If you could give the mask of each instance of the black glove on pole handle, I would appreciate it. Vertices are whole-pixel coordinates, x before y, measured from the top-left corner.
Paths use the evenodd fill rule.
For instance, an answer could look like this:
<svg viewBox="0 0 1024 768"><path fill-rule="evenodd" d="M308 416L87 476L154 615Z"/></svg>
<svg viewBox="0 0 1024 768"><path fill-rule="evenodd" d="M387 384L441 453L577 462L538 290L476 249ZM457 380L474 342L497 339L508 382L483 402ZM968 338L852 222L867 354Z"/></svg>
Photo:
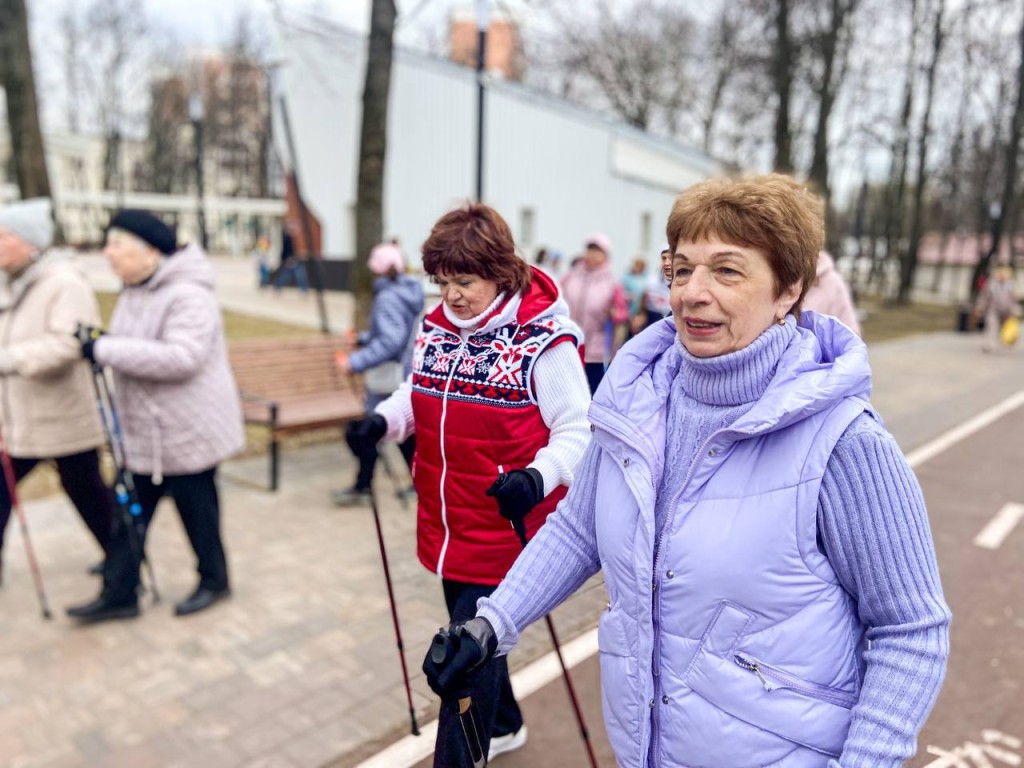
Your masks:
<svg viewBox="0 0 1024 768"><path fill-rule="evenodd" d="M559 641L551 615L546 613L545 619L551 640L561 668L566 686L589 760L591 768L598 768L598 764L594 753L589 734L568 669L563 658ZM512 526L520 541L524 550L528 543L524 519L520 518L511 522Z"/></svg>
<svg viewBox="0 0 1024 768"><path fill-rule="evenodd" d="M487 756L484 752L475 710L470 696L459 697L455 703L457 709L458 719L462 729L473 768L484 768L487 763ZM431 645L430 658L435 665L444 665L454 654L450 632L442 627L435 635Z"/></svg>

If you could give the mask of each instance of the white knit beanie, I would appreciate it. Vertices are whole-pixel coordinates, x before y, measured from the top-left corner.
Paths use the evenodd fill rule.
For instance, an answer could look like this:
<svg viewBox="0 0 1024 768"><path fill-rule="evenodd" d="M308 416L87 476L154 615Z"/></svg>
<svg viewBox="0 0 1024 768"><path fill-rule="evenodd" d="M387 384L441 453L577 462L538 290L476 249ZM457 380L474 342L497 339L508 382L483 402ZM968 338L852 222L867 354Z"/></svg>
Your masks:
<svg viewBox="0 0 1024 768"><path fill-rule="evenodd" d="M0 228L17 236L39 250L44 250L50 247L53 241L53 223L51 202L49 198L35 198L12 203L0 209Z"/></svg>

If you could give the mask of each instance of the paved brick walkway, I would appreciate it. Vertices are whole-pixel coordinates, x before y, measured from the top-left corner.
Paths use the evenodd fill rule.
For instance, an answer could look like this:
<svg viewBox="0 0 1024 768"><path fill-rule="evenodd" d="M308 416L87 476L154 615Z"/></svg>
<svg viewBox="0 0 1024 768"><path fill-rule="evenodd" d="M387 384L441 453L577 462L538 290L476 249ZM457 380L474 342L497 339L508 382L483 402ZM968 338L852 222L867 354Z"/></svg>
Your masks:
<svg viewBox="0 0 1024 768"><path fill-rule="evenodd" d="M150 553L165 600L157 606L146 601L140 619L79 629L63 617L63 606L94 597L99 580L84 574L98 552L63 496L25 505L55 616L49 623L40 619L17 525L8 528L0 609L0 762L4 768L299 767L351 764L367 744L407 729L408 717L371 512L367 509L338 510L328 503L328 490L350 479L352 464L340 443L284 451L282 491L272 495L257 487L265 478L266 458L241 459L224 465L222 480L225 534L234 588L232 600L185 620L171 616L172 604L192 590L195 576L191 553L172 505L161 508L151 533ZM979 338L942 334L879 345L870 351L876 371L876 405L905 448L911 448L1021 388L1024 377L1024 351L983 357ZM414 512L401 507L384 475L376 483L419 716L426 721L436 709L419 671L422 652L445 615L438 583L414 558ZM606 598L596 580L555 614L564 639L594 625ZM511 662L515 668L549 650L543 627L532 627ZM272 298L244 286L239 277L231 308L256 315ZM283 296L275 312L295 301L297 322L316 322L310 301ZM248 265L217 262L227 284ZM390 452L392 466L404 469L396 451Z"/></svg>

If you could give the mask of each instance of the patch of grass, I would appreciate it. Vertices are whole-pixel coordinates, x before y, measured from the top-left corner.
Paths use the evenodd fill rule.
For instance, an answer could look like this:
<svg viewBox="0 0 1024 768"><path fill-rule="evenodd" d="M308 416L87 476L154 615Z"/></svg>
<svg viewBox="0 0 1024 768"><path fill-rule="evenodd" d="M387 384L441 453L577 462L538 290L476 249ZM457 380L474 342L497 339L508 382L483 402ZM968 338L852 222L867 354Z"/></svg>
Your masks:
<svg viewBox="0 0 1024 768"><path fill-rule="evenodd" d="M315 335L317 330L263 318L244 315L228 311L222 311L226 338L229 342L244 339L280 336L294 336ZM104 326L108 326L117 300L117 293L98 293L97 297Z"/></svg>
<svg viewBox="0 0 1024 768"><path fill-rule="evenodd" d="M906 305L899 305L892 301L876 297L861 297L858 307L867 314L862 324L863 337L868 344L898 338L940 331L955 331L957 320L957 306L948 304L914 303Z"/></svg>

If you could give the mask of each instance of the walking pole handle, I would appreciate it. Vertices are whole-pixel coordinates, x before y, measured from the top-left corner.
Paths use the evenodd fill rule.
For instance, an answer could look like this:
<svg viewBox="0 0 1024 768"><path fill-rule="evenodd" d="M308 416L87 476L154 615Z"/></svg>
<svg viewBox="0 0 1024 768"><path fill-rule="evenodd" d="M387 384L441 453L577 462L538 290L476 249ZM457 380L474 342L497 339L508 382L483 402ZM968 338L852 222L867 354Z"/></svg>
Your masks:
<svg viewBox="0 0 1024 768"><path fill-rule="evenodd" d="M511 524L523 548L527 546L528 542L525 523L521 517L520 519L512 521Z"/></svg>

